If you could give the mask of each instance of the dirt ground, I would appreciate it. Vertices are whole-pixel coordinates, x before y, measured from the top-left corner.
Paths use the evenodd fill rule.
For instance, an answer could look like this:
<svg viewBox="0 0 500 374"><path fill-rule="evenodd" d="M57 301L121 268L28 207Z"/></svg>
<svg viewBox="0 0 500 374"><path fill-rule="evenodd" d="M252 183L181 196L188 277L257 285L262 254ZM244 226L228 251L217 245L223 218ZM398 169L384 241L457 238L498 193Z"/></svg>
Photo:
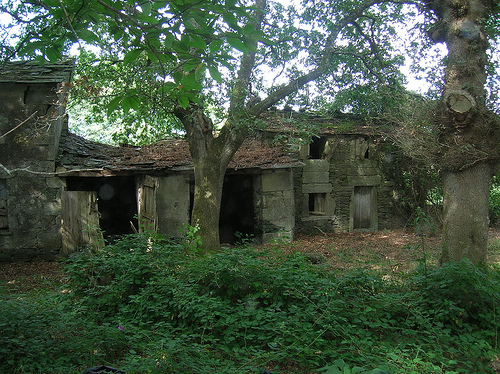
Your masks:
<svg viewBox="0 0 500 374"><path fill-rule="evenodd" d="M441 245L441 235L420 237L409 229L398 229L359 233L332 233L309 236L298 236L292 244L278 244L266 245L280 247L285 251L294 252L298 251L307 255L312 262L329 262L335 269L346 270L354 268L368 268L380 271L388 275L405 273L416 267L423 260L435 265L439 260ZM64 280L60 270L61 264L57 262L29 262L27 263L0 263L0 292L15 293L29 292L38 289L54 288ZM500 262L500 228L490 230L489 243L489 262Z"/></svg>

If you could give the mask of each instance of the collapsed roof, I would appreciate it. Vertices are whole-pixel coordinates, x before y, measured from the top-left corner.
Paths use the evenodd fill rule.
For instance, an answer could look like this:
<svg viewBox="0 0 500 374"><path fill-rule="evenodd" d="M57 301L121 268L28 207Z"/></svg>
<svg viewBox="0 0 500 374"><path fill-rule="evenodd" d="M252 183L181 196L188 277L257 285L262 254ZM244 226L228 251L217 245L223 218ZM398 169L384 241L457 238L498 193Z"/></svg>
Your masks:
<svg viewBox="0 0 500 374"><path fill-rule="evenodd" d="M151 172L192 170L193 166L186 139L166 139L151 145L141 147L131 146L125 146L117 147L90 141L71 133L65 133L61 139L60 148L58 173L63 176L67 175L90 176L141 173ZM267 169L300 166L300 162L290 156L283 148L270 146L260 139L250 138L244 142L231 161L228 168L233 170L246 169Z"/></svg>

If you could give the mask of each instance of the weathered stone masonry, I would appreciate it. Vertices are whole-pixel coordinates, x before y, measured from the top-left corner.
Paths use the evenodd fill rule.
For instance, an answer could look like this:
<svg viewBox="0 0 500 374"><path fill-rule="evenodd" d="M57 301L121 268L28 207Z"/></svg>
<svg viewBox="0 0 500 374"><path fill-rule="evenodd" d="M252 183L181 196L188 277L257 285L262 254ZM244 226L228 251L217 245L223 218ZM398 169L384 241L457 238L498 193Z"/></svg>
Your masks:
<svg viewBox="0 0 500 374"><path fill-rule="evenodd" d="M43 67L27 63L13 64L14 72L7 69L2 70L0 76L0 162L0 178L5 188L2 193L3 215L3 223L0 227L0 261L26 260L34 258L46 259L55 257L61 247L61 220L60 193L63 182L54 175L56 158L61 132L66 125L64 106L66 89L71 77L72 62L57 64L48 64Z"/></svg>
<svg viewBox="0 0 500 374"><path fill-rule="evenodd" d="M299 157L304 163L304 168L294 170L296 222L296 231L309 233L330 232L335 231L340 232L360 230L374 230L400 226L400 220L395 211L393 195L393 182L385 177L382 170L383 155L375 136L366 134L366 130L362 129L339 133L326 132L319 138L322 145L319 154L312 155L310 144L302 144L298 152Z"/></svg>

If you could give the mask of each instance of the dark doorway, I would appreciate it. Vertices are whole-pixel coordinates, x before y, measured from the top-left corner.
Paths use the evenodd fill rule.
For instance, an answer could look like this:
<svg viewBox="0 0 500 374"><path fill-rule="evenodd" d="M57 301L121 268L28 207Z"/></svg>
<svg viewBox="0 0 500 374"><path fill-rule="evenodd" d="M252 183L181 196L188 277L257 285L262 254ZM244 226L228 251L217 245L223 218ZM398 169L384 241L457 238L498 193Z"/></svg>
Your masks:
<svg viewBox="0 0 500 374"><path fill-rule="evenodd" d="M67 191L95 191L97 194L97 203L100 217L99 222L100 228L103 232L106 239L110 239L118 235L129 234L134 232L132 225L137 228L137 205L135 179L134 177L122 176L124 177L71 177L67 178Z"/></svg>
<svg viewBox="0 0 500 374"><path fill-rule="evenodd" d="M242 239L255 236L254 192L253 189L253 175L239 175L226 175L223 188L220 219L219 224L219 231L221 243L235 244Z"/></svg>

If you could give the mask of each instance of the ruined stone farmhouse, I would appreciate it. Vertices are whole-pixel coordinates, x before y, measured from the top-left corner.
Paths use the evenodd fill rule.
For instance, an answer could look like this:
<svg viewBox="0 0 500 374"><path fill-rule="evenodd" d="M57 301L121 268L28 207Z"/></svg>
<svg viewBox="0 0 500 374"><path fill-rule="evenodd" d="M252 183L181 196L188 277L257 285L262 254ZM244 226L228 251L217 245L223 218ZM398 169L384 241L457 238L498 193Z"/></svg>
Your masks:
<svg viewBox="0 0 500 374"><path fill-rule="evenodd" d="M0 67L0 261L53 259L116 236L135 232L146 228L171 237L182 237L182 229L190 220L194 185L192 164L186 142L182 139L167 139L146 147L114 147L89 141L68 132L65 106L72 73L72 62L39 65L28 62L16 62ZM221 242L231 244L246 236L263 243L277 239L290 240L298 233L314 233L338 231L371 230L396 227L401 222L395 210L393 183L384 176L383 170L390 157L382 152L377 136L368 127L357 124L340 130L335 119L322 120L324 130L310 142L303 141L291 128L294 121L292 114L287 112L275 112L265 115L270 128L247 140L232 160L226 173L220 222ZM319 121L302 117L302 121Z"/></svg>

